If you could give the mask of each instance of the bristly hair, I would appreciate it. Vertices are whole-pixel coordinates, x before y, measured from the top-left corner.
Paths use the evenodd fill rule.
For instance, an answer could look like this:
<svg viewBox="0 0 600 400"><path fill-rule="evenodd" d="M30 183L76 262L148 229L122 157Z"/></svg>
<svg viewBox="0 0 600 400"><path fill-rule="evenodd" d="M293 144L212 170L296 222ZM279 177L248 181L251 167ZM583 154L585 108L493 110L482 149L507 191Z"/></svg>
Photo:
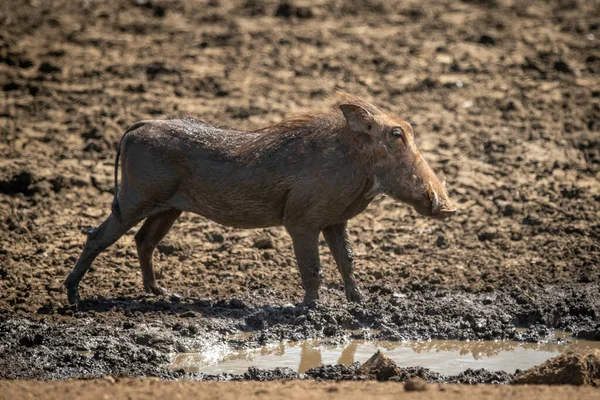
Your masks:
<svg viewBox="0 0 600 400"><path fill-rule="evenodd" d="M303 127L310 128L317 128L324 125L341 124L346 123L339 107L343 104L351 104L359 106L363 108L373 115L378 115L383 113L373 105L365 101L342 90L338 90L331 97L335 98L335 103L326 111L318 111L289 117L280 122L257 129L251 132L260 133L268 133L279 134L296 130Z"/></svg>
<svg viewBox="0 0 600 400"><path fill-rule="evenodd" d="M266 126L250 132L262 134L237 149L238 154L243 154L249 157L256 156L255 151L258 149L264 150L278 146L285 136L291 137L292 136L301 137L307 140L331 134L342 129L346 126L346 121L339 106L343 104L351 104L359 106L363 108L373 115L383 114L381 111L371 104L357 97L351 95L343 91L336 91L332 97L335 99L335 103L331 106L329 110L313 112L289 117L280 122Z"/></svg>
<svg viewBox="0 0 600 400"><path fill-rule="evenodd" d="M280 122L263 127L253 131L255 133L263 133L280 134L297 130L303 127L311 127L313 128L319 125L318 122L323 122L326 120L330 120L336 115L330 112L314 112L310 113L304 114L289 117Z"/></svg>

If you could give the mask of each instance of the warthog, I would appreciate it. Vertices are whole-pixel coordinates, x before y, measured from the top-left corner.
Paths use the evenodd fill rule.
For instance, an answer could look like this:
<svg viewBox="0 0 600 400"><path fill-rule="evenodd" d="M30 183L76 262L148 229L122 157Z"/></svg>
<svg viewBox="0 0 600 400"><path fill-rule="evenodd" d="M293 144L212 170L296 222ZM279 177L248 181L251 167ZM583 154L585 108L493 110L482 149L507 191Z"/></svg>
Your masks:
<svg viewBox="0 0 600 400"><path fill-rule="evenodd" d="M78 284L98 254L115 242L127 231L145 219L135 237L145 290L158 295L167 294L166 290L157 284L153 268L153 251L183 211L190 211L227 226L242 228L257 228L283 225L290 234L307 302L318 299L321 273L318 245L319 234L322 232L343 278L346 298L350 301L360 301L362 296L353 275L353 255L347 231L347 221L362 212L377 195L382 193L411 206L420 214L443 219L456 212L445 189L418 150L411 125L404 120L387 115L369 103L345 93L338 93L337 102L330 111L303 115L250 132L212 126L201 121L189 119L140 121L132 126L123 134L115 162L115 195L110 216L97 228L91 231L79 260L65 282L70 304L78 303ZM119 188L117 178L119 160L121 164L122 182Z"/></svg>

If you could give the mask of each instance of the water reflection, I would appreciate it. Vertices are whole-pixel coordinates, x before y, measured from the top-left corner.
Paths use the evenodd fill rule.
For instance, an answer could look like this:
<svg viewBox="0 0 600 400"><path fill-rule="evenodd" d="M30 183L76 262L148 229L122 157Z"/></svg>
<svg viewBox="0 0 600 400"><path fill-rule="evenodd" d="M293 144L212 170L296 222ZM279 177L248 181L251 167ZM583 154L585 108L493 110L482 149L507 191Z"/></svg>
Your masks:
<svg viewBox="0 0 600 400"><path fill-rule="evenodd" d="M600 342L576 340L569 344L535 343L527 343L507 341L450 341L436 340L424 342L393 342L356 340L339 345L333 345L322 341L310 340L309 341L281 343L257 349L235 350L221 347L219 355L210 349L197 353L183 353L178 355L171 368L176 369L182 368L190 372L201 372L209 374L217 374L223 372L239 374L244 372L251 366L266 369L278 367L288 367L300 373L310 368L326 364L343 364L347 366L356 361L364 362L379 349L396 362L400 367L421 366L446 375L457 374L469 368L482 368L512 372L518 369L527 369L561 353L572 350L581 351L592 348L600 348Z"/></svg>
<svg viewBox="0 0 600 400"><path fill-rule="evenodd" d="M337 359L337 364L342 364L348 366L352 364L355 360L355 355L359 345L359 341L352 341L350 344L344 347L338 360ZM322 365L321 363L317 365Z"/></svg>
<svg viewBox="0 0 600 400"><path fill-rule="evenodd" d="M313 346L306 342L301 344L301 350L300 359L298 367L298 372L304 372L309 369L316 366L323 365L322 356L322 350L317 346Z"/></svg>

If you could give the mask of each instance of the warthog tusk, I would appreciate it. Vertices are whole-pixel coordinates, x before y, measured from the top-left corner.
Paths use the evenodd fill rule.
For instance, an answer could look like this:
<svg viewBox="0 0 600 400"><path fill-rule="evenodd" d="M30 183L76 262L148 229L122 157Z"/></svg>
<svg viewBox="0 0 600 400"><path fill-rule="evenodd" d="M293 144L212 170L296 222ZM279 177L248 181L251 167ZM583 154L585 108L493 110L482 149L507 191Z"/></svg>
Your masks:
<svg viewBox="0 0 600 400"><path fill-rule="evenodd" d="M365 197L370 198L374 198L382 192L381 184L378 178L376 176L371 187L367 193L366 192Z"/></svg>
<svg viewBox="0 0 600 400"><path fill-rule="evenodd" d="M433 186L430 181L429 183L428 192L430 200L432 203L432 211L434 211L435 212L438 208L439 204L439 200L437 192L434 190Z"/></svg>

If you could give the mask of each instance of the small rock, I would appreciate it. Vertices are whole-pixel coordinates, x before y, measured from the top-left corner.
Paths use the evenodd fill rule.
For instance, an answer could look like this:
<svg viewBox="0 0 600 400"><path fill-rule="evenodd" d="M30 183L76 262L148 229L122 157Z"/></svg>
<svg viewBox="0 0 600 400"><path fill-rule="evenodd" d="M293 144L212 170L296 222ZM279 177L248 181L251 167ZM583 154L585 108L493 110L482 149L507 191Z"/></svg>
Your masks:
<svg viewBox="0 0 600 400"><path fill-rule="evenodd" d="M573 72L569 65L564 61L563 60L559 60L554 63L554 69L557 71L565 73L571 73Z"/></svg>
<svg viewBox="0 0 600 400"><path fill-rule="evenodd" d="M363 375L368 375L375 376L380 381L385 381L395 376L399 376L401 372L396 364L379 350L359 368L359 373Z"/></svg>
<svg viewBox="0 0 600 400"><path fill-rule="evenodd" d="M193 311L190 310L185 312L179 315L182 317L185 318L194 318L198 317L197 313Z"/></svg>
<svg viewBox="0 0 600 400"><path fill-rule="evenodd" d="M35 97L39 92L40 88L39 87L34 85L30 85L28 88L30 94Z"/></svg>
<svg viewBox="0 0 600 400"><path fill-rule="evenodd" d="M496 40L491 36L487 35L482 35L479 40L479 43L487 45L494 45L496 44Z"/></svg>
<svg viewBox="0 0 600 400"><path fill-rule="evenodd" d="M230 307L234 309L242 309L246 308L246 304L240 299L235 298L230 300Z"/></svg>
<svg viewBox="0 0 600 400"><path fill-rule="evenodd" d="M492 227L485 227L478 232L478 239L481 241L491 241L500 236L496 228Z"/></svg>
<svg viewBox="0 0 600 400"><path fill-rule="evenodd" d="M507 112L522 112L524 108L523 104L517 99L508 98L503 100L499 107L502 111Z"/></svg>
<svg viewBox="0 0 600 400"><path fill-rule="evenodd" d="M46 304L39 308L37 311L38 314L48 314L52 313L53 309L54 309L53 304L49 303L46 303ZM0 272L0 278L2 275L1 270Z"/></svg>
<svg viewBox="0 0 600 400"><path fill-rule="evenodd" d="M159 75L168 75L172 74L176 75L180 75L180 71L178 69L169 67L164 64L166 63L160 62L153 62L148 64L146 68L146 74L150 80L155 79Z"/></svg>
<svg viewBox="0 0 600 400"><path fill-rule="evenodd" d="M264 2L263 2L259 0L246 0L244 4L243 3L242 8L248 15L253 16L263 16L267 14L267 11Z"/></svg>
<svg viewBox="0 0 600 400"><path fill-rule="evenodd" d="M279 367L272 370L265 370L254 367L249 367L247 372L243 376L245 380L266 381L280 380L287 379L294 379L298 377L298 374L293 370L287 367ZM259 391L255 394L260 394L263 392Z"/></svg>
<svg viewBox="0 0 600 400"><path fill-rule="evenodd" d="M224 241L224 236L221 234L217 233L213 233L213 234L209 236L209 240L214 243L223 243Z"/></svg>
<svg viewBox="0 0 600 400"><path fill-rule="evenodd" d="M19 341L19 344L26 347L31 347L35 346L40 345L43 343L43 336L39 334L34 334L36 335L27 335L23 336Z"/></svg>
<svg viewBox="0 0 600 400"><path fill-rule="evenodd" d="M313 12L311 8L307 7L296 7L296 17L300 19L308 19L313 17Z"/></svg>
<svg viewBox="0 0 600 400"><path fill-rule="evenodd" d="M337 332L337 327L334 325L328 325L323 329L323 333L326 337L330 337L334 336Z"/></svg>
<svg viewBox="0 0 600 400"><path fill-rule="evenodd" d="M384 275L383 275L382 271L378 270L374 270L376 271L372 271L371 274L375 279L382 279Z"/></svg>
<svg viewBox="0 0 600 400"><path fill-rule="evenodd" d="M136 325L132 322L127 321L123 323L123 329L130 330L128 329L133 329L135 326Z"/></svg>
<svg viewBox="0 0 600 400"><path fill-rule="evenodd" d="M57 193L66 188L68 188L71 186L71 182L64 177L64 176L59 175L55 177L50 179L49 181L52 186L52 190Z"/></svg>
<svg viewBox="0 0 600 400"><path fill-rule="evenodd" d="M103 136L103 132L101 128L97 125L91 125L81 132L81 137L85 139L101 139Z"/></svg>
<svg viewBox="0 0 600 400"><path fill-rule="evenodd" d="M157 250L161 253L167 255L171 255L175 253L179 250L174 244L170 243L162 243L157 246Z"/></svg>
<svg viewBox="0 0 600 400"><path fill-rule="evenodd" d="M288 2L284 1L279 4L274 16L286 18L290 18L293 14L293 6Z"/></svg>
<svg viewBox="0 0 600 400"><path fill-rule="evenodd" d="M269 236L265 235L263 235L256 239L253 244L255 248L262 249L270 249L274 248L272 240Z"/></svg>
<svg viewBox="0 0 600 400"><path fill-rule="evenodd" d="M405 392L406 391L423 391L427 390L428 387L426 382L422 379L417 377L412 377L414 378L409 378L404 385Z"/></svg>
<svg viewBox="0 0 600 400"><path fill-rule="evenodd" d="M535 226L537 226L542 225L543 221L542 220L538 215L534 214L529 214L523 219L522 223L526 225Z"/></svg>
<svg viewBox="0 0 600 400"><path fill-rule="evenodd" d="M11 195L19 193L22 193L28 196L32 195L31 185L32 185L34 180L33 175L29 172L25 171L16 175L5 181L0 181L0 193L8 194Z"/></svg>
<svg viewBox="0 0 600 400"><path fill-rule="evenodd" d="M512 382L513 375L502 371L490 371L483 369L474 370L470 368L453 377L453 382L456 383L473 385L476 384L507 384Z"/></svg>
<svg viewBox="0 0 600 400"><path fill-rule="evenodd" d="M8 52L0 55L0 62L4 62L9 66L17 66L20 68L28 68L33 66L33 62L29 59L17 53Z"/></svg>
<svg viewBox="0 0 600 400"><path fill-rule="evenodd" d="M511 217L520 212L522 210L521 209L520 205L508 203L502 207L502 211L503 215L507 217Z"/></svg>
<svg viewBox="0 0 600 400"><path fill-rule="evenodd" d="M5 91L5 92L17 90L21 88L21 85L15 82L12 82L12 81L3 85L3 91Z"/></svg>
<svg viewBox="0 0 600 400"><path fill-rule="evenodd" d="M128 84L126 90L131 93L145 93L147 90L143 83L140 83L136 84Z"/></svg>
<svg viewBox="0 0 600 400"><path fill-rule="evenodd" d="M153 16L155 17L162 18L166 16L166 7L163 5L155 5L154 7Z"/></svg>
<svg viewBox="0 0 600 400"><path fill-rule="evenodd" d="M520 335L519 340L528 342L533 343L541 343L539 342L547 341L550 337L554 335L554 330L545 326L541 324L536 324L531 326L524 332L518 334Z"/></svg>
<svg viewBox="0 0 600 400"><path fill-rule="evenodd" d="M290 18L295 16L300 19L307 19L313 17L313 12L311 8L305 7L296 6L288 1L282 1L279 5L275 13L275 17Z"/></svg>
<svg viewBox="0 0 600 400"><path fill-rule="evenodd" d="M61 70L61 68L54 65L48 62L43 62L40 66L38 70L43 73L51 73L60 72Z"/></svg>
<svg viewBox="0 0 600 400"><path fill-rule="evenodd" d="M437 238L436 241L436 245L441 248L449 246L448 245L448 241L444 235L440 234Z"/></svg>
<svg viewBox="0 0 600 400"><path fill-rule="evenodd" d="M96 152L98 153L103 151L104 150L104 146L102 145L100 141L89 140L83 150L85 152Z"/></svg>
<svg viewBox="0 0 600 400"><path fill-rule="evenodd" d="M306 376L312 377L313 379L334 380L338 381L352 379L355 374L354 363L349 367L347 367L342 364L335 365L322 365L318 367L310 368L305 372Z"/></svg>

